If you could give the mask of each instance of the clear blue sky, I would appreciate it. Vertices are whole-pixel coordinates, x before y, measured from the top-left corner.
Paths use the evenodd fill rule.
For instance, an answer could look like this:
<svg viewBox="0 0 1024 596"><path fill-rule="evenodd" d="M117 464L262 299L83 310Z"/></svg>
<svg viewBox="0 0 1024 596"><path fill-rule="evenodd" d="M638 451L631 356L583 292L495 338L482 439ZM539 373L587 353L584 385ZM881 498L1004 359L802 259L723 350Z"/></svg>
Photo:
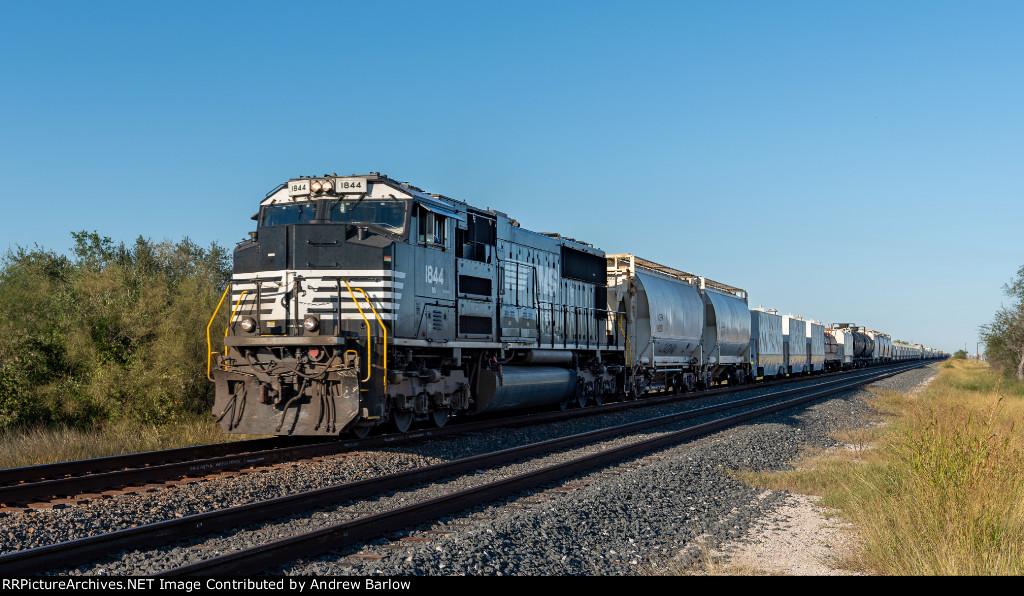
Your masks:
<svg viewBox="0 0 1024 596"><path fill-rule="evenodd" d="M989 321L1003 299L1001 288L1024 262L1020 229L1024 205L1024 2L866 1L679 1L661 2L448 2L199 3L5 2L0 51L0 173L5 181L0 250L16 245L68 250L71 231L85 229L128 242L138 236L234 246L254 224L249 218L266 192L292 176L379 171L429 190L507 212L531 230L560 232L613 252L629 252L748 289L753 303L822 320L856 322L941 349L975 348L977 325Z"/></svg>

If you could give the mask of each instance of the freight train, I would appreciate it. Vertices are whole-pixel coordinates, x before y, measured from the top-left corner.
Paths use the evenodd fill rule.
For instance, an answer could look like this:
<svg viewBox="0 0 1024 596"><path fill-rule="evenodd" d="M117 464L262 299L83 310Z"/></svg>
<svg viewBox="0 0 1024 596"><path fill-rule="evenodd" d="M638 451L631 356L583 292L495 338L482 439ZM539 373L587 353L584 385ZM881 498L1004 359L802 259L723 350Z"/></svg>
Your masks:
<svg viewBox="0 0 1024 596"><path fill-rule="evenodd" d="M383 424L404 433L418 420L441 427L453 417L544 407L578 407L664 391L693 391L719 384L743 384L757 379L858 367L876 363L940 356L924 347L892 343L885 334L847 324L826 325L764 308L749 309L746 290L627 254L608 254L585 242L555 234L529 231L503 212L481 208L375 173L359 176L301 177L279 185L260 202L256 230L234 250L232 280L208 327L208 335L221 308L227 315L223 352L209 349L208 375L216 388L214 413L225 432L282 435L364 435Z"/></svg>

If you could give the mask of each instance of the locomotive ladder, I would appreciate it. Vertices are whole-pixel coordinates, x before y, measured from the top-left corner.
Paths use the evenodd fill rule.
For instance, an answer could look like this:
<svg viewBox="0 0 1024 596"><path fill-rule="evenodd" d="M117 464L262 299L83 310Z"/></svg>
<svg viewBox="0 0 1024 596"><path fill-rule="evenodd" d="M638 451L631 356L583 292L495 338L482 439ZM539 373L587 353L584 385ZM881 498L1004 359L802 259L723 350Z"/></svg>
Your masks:
<svg viewBox="0 0 1024 596"><path fill-rule="evenodd" d="M218 352L213 351L211 343L210 332L212 325L219 311L231 288L231 284L228 284L207 326L207 347L208 351L207 358L207 376L209 381L214 382L211 374L212 362L212 356ZM243 298L248 291L244 289L241 293L229 317L224 333L226 338L227 337L230 326L234 319Z"/></svg>
<svg viewBox="0 0 1024 596"><path fill-rule="evenodd" d="M359 304L352 287L347 280L341 278L349 292L351 298L365 322L367 330L367 351L368 355L367 364L367 377L361 381L365 382L369 381L372 375L371 326L365 313ZM387 331L382 319L366 293L363 289L358 287L354 290L361 293L364 299L372 310L375 317L382 330L383 352L383 388L386 395L387 387Z"/></svg>

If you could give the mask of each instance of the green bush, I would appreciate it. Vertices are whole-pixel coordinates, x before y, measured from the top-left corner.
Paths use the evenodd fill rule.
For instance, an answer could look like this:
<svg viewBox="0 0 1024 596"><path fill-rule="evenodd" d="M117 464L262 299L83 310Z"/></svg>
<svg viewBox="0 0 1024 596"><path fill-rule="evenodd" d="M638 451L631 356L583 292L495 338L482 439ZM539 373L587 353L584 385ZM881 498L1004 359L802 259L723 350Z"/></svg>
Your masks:
<svg viewBox="0 0 1024 596"><path fill-rule="evenodd" d="M1003 304L993 318L992 322L979 327L979 339L985 343L985 354L993 369L1024 382L1024 265L1018 271L1015 279L1003 286L1003 293L1014 301L1008 306Z"/></svg>
<svg viewBox="0 0 1024 596"><path fill-rule="evenodd" d="M114 245L110 238L84 231L72 234L75 240L72 256L61 256L37 246L30 250L19 246L9 251L0 265L0 314L7 323L7 332L0 335L0 428L37 423L82 426L113 420L130 419L157 425L209 408L212 388L206 378L206 325L230 276L230 253L215 243L204 249L187 240L156 242L139 237L132 246Z"/></svg>

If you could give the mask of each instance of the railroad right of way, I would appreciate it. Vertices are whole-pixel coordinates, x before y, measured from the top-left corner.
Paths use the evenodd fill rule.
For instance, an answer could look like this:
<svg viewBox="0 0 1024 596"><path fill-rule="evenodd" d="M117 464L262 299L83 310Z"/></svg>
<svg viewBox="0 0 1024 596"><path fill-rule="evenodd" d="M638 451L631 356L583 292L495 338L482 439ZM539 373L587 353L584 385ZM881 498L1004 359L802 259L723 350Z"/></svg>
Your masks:
<svg viewBox="0 0 1024 596"><path fill-rule="evenodd" d="M502 505L480 507L467 515L451 516L364 548L360 565L353 570L352 559L338 552L283 569L289 574L360 575L626 575L674 572L696 563L705 551L741 537L760 519L773 513L789 493L752 488L735 479L732 470L786 470L809 448L833 448L839 444L830 434L838 430L861 427L878 418L867 400L872 394L860 389L839 394L795 410L787 411L689 443L572 479L547 491L539 491L541 500L525 498ZM872 384L873 388L906 392L935 374L937 363ZM402 537L432 537L428 542L408 542L396 548Z"/></svg>
<svg viewBox="0 0 1024 596"><path fill-rule="evenodd" d="M415 549L419 545L424 545L434 541L435 539L441 541L458 540L458 535L466 532L465 528L469 527L469 532L472 532L471 526L449 524L445 528L436 529L424 536L412 537L414 536L405 536L406 540L399 543L402 547ZM547 491L542 491L546 494L537 497L536 502L547 504L555 504L563 501L567 498L571 499L573 494L579 491L585 491L591 484L587 482L570 482L568 486L556 486ZM401 549L388 551L394 553L392 556L387 556L380 559L381 555L368 554L364 557L368 565L378 565L382 561L389 560L395 560ZM159 556L162 559L168 556L171 560L175 558L176 547L164 550ZM527 511L530 507L506 504L505 509L512 511ZM132 570L123 569L119 572L137 573L144 572L148 573L155 570L146 571L146 565L142 567L136 567ZM345 561L341 561L337 564L339 569L350 568L352 561L352 557L347 557ZM608 505L607 499L600 499L591 504L592 506L599 509ZM297 532L300 526L305 522L300 520L294 524L296 527L288 529L288 531ZM667 459L678 459L674 457L655 456L655 461L663 461ZM440 566L432 571L425 571L432 573L443 573L446 571L442 571ZM295 473L299 472L301 468L309 466L297 466L291 471ZM904 377L914 373L903 373L896 378ZM687 490L699 488L699 482L692 487L686 489ZM119 573L113 569L109 569L104 573ZM472 521L467 521L468 524L479 523L483 521L478 519L476 522ZM567 431L563 428L558 434L567 434ZM751 467L749 460L746 464L739 467ZM614 470L611 474L611 478L618 477ZM636 500L635 494L634 497L624 502L632 502ZM582 553L590 552L593 549L585 548ZM574 559L564 553L565 560ZM237 544L226 548L241 548ZM495 530L491 527L486 530L491 533ZM819 406L814 406L807 411L815 410ZM566 569L562 569L561 573L570 572ZM626 562L626 566L635 564L634 563ZM826 400L826 403L833 401L832 398ZM687 455L684 459L689 460L691 456ZM529 557L525 557L525 561L529 561ZM606 476L606 482L611 481ZM269 539L269 536L265 536L264 539ZM425 570L430 568L426 567L427 568L419 567ZM848 390L847 394L857 392L849 392ZM538 432L535 428L533 432ZM309 571L312 572L321 572L319 571ZM412 449L411 446L406 449ZM541 505L542 508L547 505ZM358 558L355 560L364 560ZM628 473L623 475L624 478ZM555 495L558 497L551 497ZM471 570L469 572L475 572Z"/></svg>

